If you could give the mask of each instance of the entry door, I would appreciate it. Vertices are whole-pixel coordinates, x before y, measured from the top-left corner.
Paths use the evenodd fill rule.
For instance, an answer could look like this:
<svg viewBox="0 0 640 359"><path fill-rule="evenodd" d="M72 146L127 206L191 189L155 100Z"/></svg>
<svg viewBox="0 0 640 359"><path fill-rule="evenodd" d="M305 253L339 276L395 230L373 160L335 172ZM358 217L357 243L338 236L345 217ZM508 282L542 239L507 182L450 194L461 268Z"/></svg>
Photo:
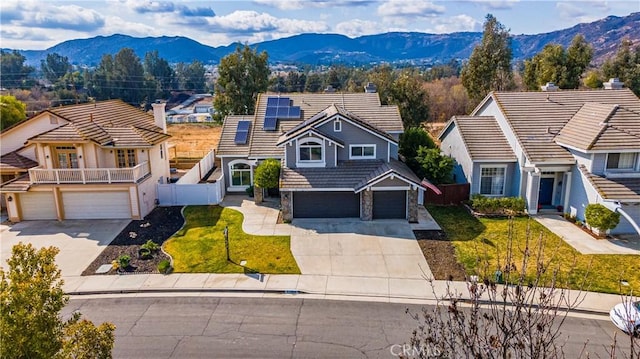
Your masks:
<svg viewBox="0 0 640 359"><path fill-rule="evenodd" d="M78 162L77 153L75 147L57 147L56 150L57 156L58 168L65 169L78 168Z"/></svg>
<svg viewBox="0 0 640 359"><path fill-rule="evenodd" d="M554 178L550 178L541 178L540 182L539 197L539 205L551 205L552 203L553 192Z"/></svg>

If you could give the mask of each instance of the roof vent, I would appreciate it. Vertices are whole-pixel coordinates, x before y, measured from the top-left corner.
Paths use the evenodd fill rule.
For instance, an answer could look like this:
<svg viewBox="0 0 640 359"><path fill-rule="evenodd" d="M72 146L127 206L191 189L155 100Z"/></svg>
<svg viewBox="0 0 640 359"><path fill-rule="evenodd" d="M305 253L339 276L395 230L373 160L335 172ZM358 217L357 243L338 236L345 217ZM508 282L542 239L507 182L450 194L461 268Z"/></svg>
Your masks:
<svg viewBox="0 0 640 359"><path fill-rule="evenodd" d="M328 85L324 90L325 93L335 93L336 90L330 85Z"/></svg>
<svg viewBox="0 0 640 359"><path fill-rule="evenodd" d="M370 82L368 82L366 86L364 88L365 93L376 93L377 91L377 87L374 83Z"/></svg>
<svg viewBox="0 0 640 359"><path fill-rule="evenodd" d="M541 86L541 90L544 91L550 92L559 90L559 88L552 82L547 82L546 84Z"/></svg>
<svg viewBox="0 0 640 359"><path fill-rule="evenodd" d="M609 78L611 79L607 82L603 83L605 91L606 90L618 90L623 88L623 83L617 78Z"/></svg>

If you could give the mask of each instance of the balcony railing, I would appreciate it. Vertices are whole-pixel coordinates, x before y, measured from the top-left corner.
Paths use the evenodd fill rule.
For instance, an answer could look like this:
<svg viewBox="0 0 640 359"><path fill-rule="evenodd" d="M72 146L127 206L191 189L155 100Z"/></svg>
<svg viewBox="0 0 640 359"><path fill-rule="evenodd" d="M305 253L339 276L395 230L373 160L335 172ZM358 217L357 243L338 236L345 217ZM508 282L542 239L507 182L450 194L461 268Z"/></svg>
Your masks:
<svg viewBox="0 0 640 359"><path fill-rule="evenodd" d="M149 162L144 162L134 167L126 168L95 168L73 169L50 169L34 168L29 170L29 176L32 184L77 184L100 183L135 183L150 174L150 169Z"/></svg>

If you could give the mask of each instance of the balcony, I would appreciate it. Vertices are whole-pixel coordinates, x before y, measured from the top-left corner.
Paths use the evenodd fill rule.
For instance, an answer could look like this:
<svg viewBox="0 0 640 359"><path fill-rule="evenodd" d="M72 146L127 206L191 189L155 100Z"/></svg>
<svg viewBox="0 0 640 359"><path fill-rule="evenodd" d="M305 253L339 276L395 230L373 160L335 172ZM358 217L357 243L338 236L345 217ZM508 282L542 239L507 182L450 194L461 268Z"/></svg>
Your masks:
<svg viewBox="0 0 640 359"><path fill-rule="evenodd" d="M149 162L144 162L134 167L128 168L95 168L73 169L49 169L35 168L29 169L29 175L31 184L81 184L104 183L137 183L150 174L150 169Z"/></svg>

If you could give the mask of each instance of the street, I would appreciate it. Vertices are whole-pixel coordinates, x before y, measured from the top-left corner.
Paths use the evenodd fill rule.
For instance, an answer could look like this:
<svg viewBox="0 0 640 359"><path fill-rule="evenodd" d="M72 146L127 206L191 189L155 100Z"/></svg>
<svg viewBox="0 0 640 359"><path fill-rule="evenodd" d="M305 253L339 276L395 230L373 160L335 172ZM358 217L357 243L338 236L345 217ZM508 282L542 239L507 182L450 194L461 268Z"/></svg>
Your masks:
<svg viewBox="0 0 640 359"><path fill-rule="evenodd" d="M109 320L117 326L113 358L295 358L305 357L326 358L393 358L402 351L402 345L409 340L416 324L404 310L416 312L423 306L410 304L304 299L298 297L268 298L196 296L190 297L147 297L124 296L116 298L93 298L73 297L62 313L65 317L77 310L96 324ZM565 321L562 331L567 338L565 353L568 358L577 358L588 340L586 350L591 357L609 357L606 350L611 345L614 333L618 333L619 340L624 339L606 316L589 315L584 318L571 316Z"/></svg>

